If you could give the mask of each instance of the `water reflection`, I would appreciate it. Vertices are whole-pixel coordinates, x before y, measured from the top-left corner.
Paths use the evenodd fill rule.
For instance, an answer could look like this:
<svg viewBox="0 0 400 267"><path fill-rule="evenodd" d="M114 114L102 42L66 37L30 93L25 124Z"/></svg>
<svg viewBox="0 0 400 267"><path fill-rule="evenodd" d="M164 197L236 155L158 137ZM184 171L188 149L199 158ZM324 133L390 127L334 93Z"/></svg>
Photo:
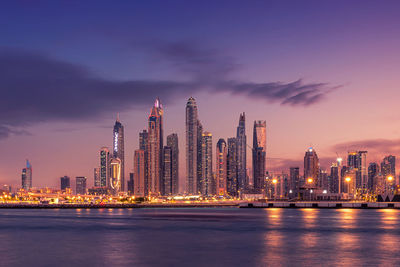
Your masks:
<svg viewBox="0 0 400 267"><path fill-rule="evenodd" d="M382 228L387 229L395 229L397 224L398 219L399 211L394 209L381 209L383 210L378 210L380 214L380 221L382 225Z"/></svg>

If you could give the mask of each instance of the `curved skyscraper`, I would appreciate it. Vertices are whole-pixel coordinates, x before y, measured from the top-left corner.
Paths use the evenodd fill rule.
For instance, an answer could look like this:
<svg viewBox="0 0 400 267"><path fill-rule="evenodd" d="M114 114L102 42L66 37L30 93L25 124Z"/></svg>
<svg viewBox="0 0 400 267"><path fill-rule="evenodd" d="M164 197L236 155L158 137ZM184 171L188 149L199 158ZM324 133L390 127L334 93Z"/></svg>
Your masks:
<svg viewBox="0 0 400 267"><path fill-rule="evenodd" d="M202 136L198 137L198 130L199 126L197 105L195 99L192 97L190 97L187 102L186 109L186 170L187 174L186 187L186 192L189 194L197 194L200 189L198 186L198 181L201 177L197 177L198 163L201 159L198 159L198 142L201 137Z"/></svg>
<svg viewBox="0 0 400 267"><path fill-rule="evenodd" d="M163 175L162 170L162 163L163 141L163 124L162 120L163 116L163 108L161 103L159 99L157 98L152 109L149 117L148 126L148 167L148 186L149 194L155 196L161 195L163 190L162 187L163 183L162 179Z"/></svg>
<svg viewBox="0 0 400 267"><path fill-rule="evenodd" d="M121 163L121 177L120 175L121 181L120 191L125 191L125 184L124 173L125 175L124 168L124 128L119 119L119 116L117 116L117 119L114 126L113 133L113 158L117 158L120 159Z"/></svg>
<svg viewBox="0 0 400 267"><path fill-rule="evenodd" d="M237 171L238 175L237 179L238 185L238 189L241 190L245 189L248 183L246 177L247 166L246 168L247 160L246 153L247 145L247 141L245 125L245 115L244 111L242 115L241 113L239 119L239 124L237 128L237 138L236 136L237 142Z"/></svg>

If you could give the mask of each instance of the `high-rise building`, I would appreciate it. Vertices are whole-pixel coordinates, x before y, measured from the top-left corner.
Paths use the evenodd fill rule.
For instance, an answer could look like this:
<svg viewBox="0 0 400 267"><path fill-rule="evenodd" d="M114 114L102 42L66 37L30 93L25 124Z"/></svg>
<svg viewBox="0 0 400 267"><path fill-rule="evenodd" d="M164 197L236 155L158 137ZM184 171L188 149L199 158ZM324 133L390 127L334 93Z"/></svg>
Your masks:
<svg viewBox="0 0 400 267"><path fill-rule="evenodd" d="M149 191L148 172L148 133L146 129L143 130L143 131L139 133L139 149L142 150L143 150L144 156L144 158L142 162L144 165L144 172L142 172L144 176L144 196L147 196Z"/></svg>
<svg viewBox="0 0 400 267"><path fill-rule="evenodd" d="M392 176L394 179L396 176L395 163L396 159L395 156L390 155L385 157L384 158L381 164L381 171L382 175L386 178L390 176Z"/></svg>
<svg viewBox="0 0 400 267"><path fill-rule="evenodd" d="M121 164L120 185L120 191L125 191L125 179L124 158L124 128L120 121L118 116L114 126L113 133L113 158L117 158L119 159Z"/></svg>
<svg viewBox="0 0 400 267"><path fill-rule="evenodd" d="M171 181L172 179L171 191L172 195L177 195L179 192L179 156L178 139L178 135L175 133L173 133L167 136L167 146L171 148Z"/></svg>
<svg viewBox="0 0 400 267"><path fill-rule="evenodd" d="M113 194L115 195L121 192L121 182L122 168L122 164L120 159L118 158L112 158L110 162L110 169L109 186L112 193Z"/></svg>
<svg viewBox="0 0 400 267"><path fill-rule="evenodd" d="M299 167L290 167L289 186L289 196L290 198L294 198L298 196L299 194L300 182Z"/></svg>
<svg viewBox="0 0 400 267"><path fill-rule="evenodd" d="M265 186L266 166L266 121L262 121L254 121L253 136L253 175L254 187L255 191L259 192L263 191Z"/></svg>
<svg viewBox="0 0 400 267"><path fill-rule="evenodd" d="M374 186L376 183L376 178L379 173L379 166L377 163L373 162L370 162L368 168L368 188L369 190L373 190Z"/></svg>
<svg viewBox="0 0 400 267"><path fill-rule="evenodd" d="M213 188L213 184L212 153L212 134L209 132L203 132L202 137L202 175L200 183L200 193L203 195L211 195L213 191L215 191Z"/></svg>
<svg viewBox="0 0 400 267"><path fill-rule="evenodd" d="M134 151L134 195L138 197L143 197L147 196L147 192L146 189L147 187L145 183L146 183L146 159L145 152L143 149L139 149Z"/></svg>
<svg viewBox="0 0 400 267"><path fill-rule="evenodd" d="M367 151L350 151L352 152L348 152L348 168L353 169L354 169L355 173L356 180L355 183L356 188L366 188L367 186L367 181L368 179L367 172L366 157Z"/></svg>
<svg viewBox="0 0 400 267"><path fill-rule="evenodd" d="M101 185L101 177L100 173L101 171L100 167L96 167L98 168L94 168L94 187L100 187Z"/></svg>
<svg viewBox="0 0 400 267"><path fill-rule="evenodd" d="M29 161L30 160L26 160L26 167L22 169L22 188L27 191L29 191L32 187L32 166Z"/></svg>
<svg viewBox="0 0 400 267"><path fill-rule="evenodd" d="M335 162L331 164L329 180L328 186L330 194L331 193L339 193L339 175L340 177L339 167L337 162Z"/></svg>
<svg viewBox="0 0 400 267"><path fill-rule="evenodd" d="M148 176L149 194L155 196L162 194L162 174L163 138L163 108L161 103L159 99L157 98L151 110L148 122L148 162L147 160L148 168Z"/></svg>
<svg viewBox="0 0 400 267"><path fill-rule="evenodd" d="M85 195L86 193L86 186L87 178L85 177L76 177L76 194L81 195Z"/></svg>
<svg viewBox="0 0 400 267"><path fill-rule="evenodd" d="M202 155L203 147L202 149L203 143L203 129L202 125L198 119L197 124L197 165L197 177L195 182L196 190L197 193L200 193L202 189L203 165L202 167L203 159Z"/></svg>
<svg viewBox="0 0 400 267"><path fill-rule="evenodd" d="M217 189L216 191L218 195L226 195L227 191L227 146L225 140L221 138L221 139L218 140L216 147L216 185Z"/></svg>
<svg viewBox="0 0 400 267"><path fill-rule="evenodd" d="M100 150L100 187L104 187L108 186L109 182L109 175L110 169L109 165L110 161L110 153L108 148L106 147L102 147Z"/></svg>
<svg viewBox="0 0 400 267"><path fill-rule="evenodd" d="M319 175L319 160L317 154L314 149L311 147L305 152L304 161L304 171L305 187L314 188L317 186L318 182L317 180Z"/></svg>
<svg viewBox="0 0 400 267"><path fill-rule="evenodd" d="M241 113L239 119L239 124L237 128L237 133L236 137L237 145L237 169L238 175L237 177L239 190L242 190L246 188L248 183L247 180L247 175L246 171L247 167L247 158L246 154L247 148L247 141L245 123L245 115L244 111L242 115Z"/></svg>
<svg viewBox="0 0 400 267"><path fill-rule="evenodd" d="M71 188L70 185L70 177L66 176L64 176L60 178L60 183L61 191L66 191L66 189Z"/></svg>
<svg viewBox="0 0 400 267"><path fill-rule="evenodd" d="M197 105L195 99L192 97L190 97L187 102L186 107L186 118L185 122L186 130L186 173L187 171L186 180L186 192L189 194L195 194L198 192L197 183L198 177L197 173L198 163L198 126L199 126Z"/></svg>
<svg viewBox="0 0 400 267"><path fill-rule="evenodd" d="M230 196L237 197L240 189L239 190L239 186L238 177L239 177L238 166L239 162L238 157L238 143L237 138L228 138L227 164L227 192Z"/></svg>
<svg viewBox="0 0 400 267"><path fill-rule="evenodd" d="M129 186L127 187L128 193L129 195L133 195L134 189L134 174L135 173L131 172L129 174L129 179L127 185Z"/></svg>
<svg viewBox="0 0 400 267"><path fill-rule="evenodd" d="M162 186L163 187L162 194L165 195L171 195L172 193L172 151L171 147L167 146L164 146L163 153L163 182L164 182Z"/></svg>

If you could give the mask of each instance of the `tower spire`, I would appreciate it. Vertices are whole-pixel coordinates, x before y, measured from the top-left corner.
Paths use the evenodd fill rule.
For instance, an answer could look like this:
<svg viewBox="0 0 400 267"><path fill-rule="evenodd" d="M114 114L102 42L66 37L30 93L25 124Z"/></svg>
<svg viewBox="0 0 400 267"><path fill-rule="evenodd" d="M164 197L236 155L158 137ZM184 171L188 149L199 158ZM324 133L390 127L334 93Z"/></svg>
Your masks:
<svg viewBox="0 0 400 267"><path fill-rule="evenodd" d="M119 112L118 114L117 112L117 116L116 121L119 122L120 122Z"/></svg>

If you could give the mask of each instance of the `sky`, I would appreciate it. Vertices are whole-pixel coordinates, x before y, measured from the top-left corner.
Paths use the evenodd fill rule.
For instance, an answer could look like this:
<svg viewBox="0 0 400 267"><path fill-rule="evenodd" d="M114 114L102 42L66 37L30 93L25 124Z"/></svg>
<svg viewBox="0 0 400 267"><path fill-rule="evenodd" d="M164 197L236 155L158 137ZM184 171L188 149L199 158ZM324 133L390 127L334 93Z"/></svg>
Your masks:
<svg viewBox="0 0 400 267"><path fill-rule="evenodd" d="M138 148L138 133L147 127L148 115L156 97L160 97L164 107L164 135L178 132L180 155L180 187L185 187L185 101L191 96L195 97L204 129L213 133L214 150L218 139L235 136L240 112L246 112L247 142L252 144L252 128L254 120L267 120L267 170L287 172L290 166L302 167L305 150L313 146L321 160L321 168L328 168L338 155L345 158L348 150L368 150L368 161L380 162L385 155L400 155L399 89L400 79L400 30L400 1L147 1L5 1L0 10L0 150L0 182L19 187L21 182L21 170L29 158L33 167L33 186L38 187L59 187L61 176L88 176L88 186L93 186L93 169L99 165L99 148L112 145L112 129L118 112L125 127L125 168L128 172L133 166L133 151ZM248 168L252 156L248 150Z"/></svg>

